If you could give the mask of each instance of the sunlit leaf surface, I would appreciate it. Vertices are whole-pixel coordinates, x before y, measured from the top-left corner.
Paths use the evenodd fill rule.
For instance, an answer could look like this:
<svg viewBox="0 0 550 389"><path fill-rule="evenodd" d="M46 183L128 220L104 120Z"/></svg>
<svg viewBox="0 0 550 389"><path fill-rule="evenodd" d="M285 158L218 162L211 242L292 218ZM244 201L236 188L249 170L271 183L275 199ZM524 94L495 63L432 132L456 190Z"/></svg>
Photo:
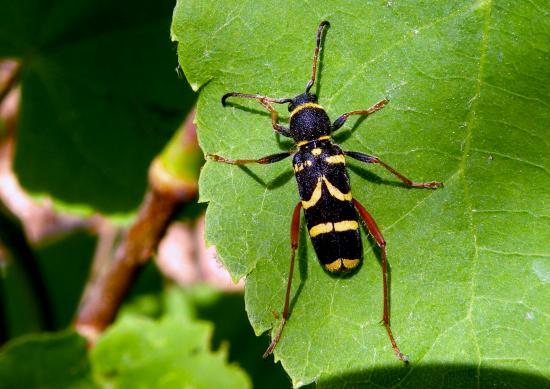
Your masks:
<svg viewBox="0 0 550 389"><path fill-rule="evenodd" d="M307 3L255 1L181 1L176 5L172 30L182 66L191 85L200 92L197 121L203 151L235 158L255 158L291 148L291 143L274 135L267 114L257 102L240 100L223 109L219 98L228 91L259 93L274 97L291 97L303 92L310 73L315 30L321 19L332 22L324 43L318 88L320 101L333 119L343 112L366 108L387 96L390 105L366 120L350 120L335 138L345 149L372 153L415 180L442 180L446 187L435 191L402 188L393 176L378 167L348 161L355 197L371 211L386 236L391 272L392 325L401 348L412 361L407 367L395 358L380 321L382 308L381 274L376 252L365 244L364 265L355 276L345 279L332 278L321 269L303 228L298 268L295 273L291 315L275 354L297 386L316 380L321 384L376 384L386 388L400 384L440 387L530 382L532 386L548 378L550 215L550 128L550 31L548 2L535 0L526 2L487 0L439 2L424 5L414 1L336 2ZM244 168L208 162L201 175L201 200L208 201L207 238L235 279L247 275L246 297L248 317L258 335L279 324L271 312L282 308L290 255L289 227L292 208L299 200L289 160L272 165Z"/></svg>

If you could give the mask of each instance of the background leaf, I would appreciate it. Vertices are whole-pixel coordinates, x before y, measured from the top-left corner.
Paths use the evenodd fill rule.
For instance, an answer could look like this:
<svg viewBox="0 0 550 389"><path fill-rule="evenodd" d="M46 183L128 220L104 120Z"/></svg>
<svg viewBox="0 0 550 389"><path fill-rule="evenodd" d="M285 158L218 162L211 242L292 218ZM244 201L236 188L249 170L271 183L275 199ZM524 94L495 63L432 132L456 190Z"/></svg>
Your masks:
<svg viewBox="0 0 550 389"><path fill-rule="evenodd" d="M211 321L214 325L214 330L212 338L212 347L215 349L229 345L228 358L230 362L239 364L249 375L254 388L283 388L289 386L289 379L280 365L275 365L270 361L259 357L265 350L269 344L269 339L265 337L259 338L255 336L249 324L244 308L244 299L242 293L224 293L206 286L198 286L184 290L170 288L164 295L164 304L168 315L182 314L196 319Z"/></svg>
<svg viewBox="0 0 550 389"><path fill-rule="evenodd" d="M291 317L275 353L297 386L316 380L322 385L372 383L386 388L397 384L439 387L454 385L495 385L509 382L515 386L543 384L550 374L546 347L550 328L548 294L549 221L550 69L549 5L544 1L516 2L501 0L434 2L425 5L414 2L320 2L314 3L239 1L222 2L178 1L172 26L181 64L192 87L200 91L197 120L203 151L231 157L255 158L290 148L290 143L277 138L271 130L268 116L256 102L240 100L224 110L219 98L228 91L259 93L274 97L291 97L302 92L309 77L315 30L321 19L332 22L326 36L318 87L320 101L333 119L343 112L368 107L388 95L391 104L366 121L349 121L335 138L346 149L375 154L415 180L442 180L446 186L441 191L405 190L385 170L348 161L355 197L366 205L385 232L392 271L392 324L402 350L412 359L407 367L394 358L383 327L378 324L382 308L380 268L374 251L366 244L364 266L355 276L345 279L331 278L319 267L306 233L302 229L299 268L295 275ZM207 238L235 279L247 275L246 291L247 313L257 335L278 325L271 312L282 308L289 258L289 224L293 206L299 201L289 161L269 166L236 167L208 162L201 175L201 200L210 202L207 214Z"/></svg>
<svg viewBox="0 0 550 389"><path fill-rule="evenodd" d="M91 388L96 386L90 376L90 366L86 350L86 341L78 335L72 332L62 332L50 334L28 335L11 343L0 351L0 380L3 388L45 388Z"/></svg>
<svg viewBox="0 0 550 389"><path fill-rule="evenodd" d="M28 252L31 257L26 258L18 257L10 258L2 268L0 275L0 297L4 306L3 317L6 322L7 332L6 337L9 339L25 333L45 330L64 329L70 324L78 305L89 270L94 250L96 239L90 235L89 231L76 229L73 233L60 236L56 239L42 242L32 253ZM35 277L43 278L43 289L38 288L36 284L36 278L28 278L32 271ZM24 254L18 250L19 255Z"/></svg>
<svg viewBox="0 0 550 389"><path fill-rule="evenodd" d="M213 326L203 323L186 321L179 318L165 318L158 322L145 318L127 317L108 330L94 349L92 354L94 368L104 385L118 387L174 387L181 386L197 388L225 387L230 388L240 388L251 387L248 378L238 367L226 365L227 354L223 351L211 353L208 347Z"/></svg>
<svg viewBox="0 0 550 389"><path fill-rule="evenodd" d="M66 332L26 335L10 342L0 350L0 380L2 388L37 387L65 388L82 387L139 387L246 388L252 385L243 368L250 369L255 386L271 388L284 387L289 382L281 369L262 359L254 358L265 345L251 333L244 314L242 294L225 294L207 287L198 287L185 290L168 286L163 292L152 294L138 294L126 304L119 314L115 323L100 339L95 348L88 354L85 340L73 332ZM202 320L214 317L214 324ZM222 312L228 315L229 320L223 320Z"/></svg>
<svg viewBox="0 0 550 389"><path fill-rule="evenodd" d="M52 306L55 328L64 328L71 325L87 280L90 270L97 239L85 230L78 230L54 240L43 242L36 250L37 259L48 290Z"/></svg>
<svg viewBox="0 0 550 389"><path fill-rule="evenodd" d="M147 180L147 171L150 161L161 149L194 103L194 98L189 88L176 78L174 50L168 39L172 2L166 0L154 3L125 0L116 2L88 0L76 2L61 0L46 2L33 0L24 2L0 1L0 57L16 57L21 63L22 95L15 169L23 186L32 193L52 195L57 204L73 212L88 213L94 210L110 213L126 213L135 209L143 197Z"/></svg>
<svg viewBox="0 0 550 389"><path fill-rule="evenodd" d="M240 367L233 363L227 363L229 346L234 350L239 350L239 344L236 338L231 338L231 347L227 342L227 333L217 325L201 320L208 318L200 311L207 310L217 310L214 306L217 300L224 298L223 294L208 288L181 289L168 286L161 294L137 294L120 312L114 325L103 335L91 354L93 369L102 385L120 387L180 387L207 388L214 387L241 388L250 387L249 378ZM219 350L211 352L211 347ZM220 319L219 311L215 316Z"/></svg>
<svg viewBox="0 0 550 389"><path fill-rule="evenodd" d="M118 316L122 321L128 315L132 321L138 316L152 319L167 318L181 322L190 320L211 322L213 326L211 337L212 350L221 349L231 364L238 364L250 377L253 387L264 388L279 388L288 387L290 381L281 366L259 357L269 344L269 339L256 337L249 325L244 308L244 301L242 293L225 293L205 285L198 285L193 287L184 289L169 287L158 293L136 294L132 300L124 305ZM103 351L117 355L119 350L113 342L109 342L109 346ZM156 377L166 374L165 370L157 371L151 370ZM103 363L98 359L100 365L104 371L109 368L111 364ZM125 336L118 333L117 337L124 341ZM127 331L130 337L136 336L131 332ZM118 358L114 358L115 366L118 362ZM162 348L159 352L164 355Z"/></svg>

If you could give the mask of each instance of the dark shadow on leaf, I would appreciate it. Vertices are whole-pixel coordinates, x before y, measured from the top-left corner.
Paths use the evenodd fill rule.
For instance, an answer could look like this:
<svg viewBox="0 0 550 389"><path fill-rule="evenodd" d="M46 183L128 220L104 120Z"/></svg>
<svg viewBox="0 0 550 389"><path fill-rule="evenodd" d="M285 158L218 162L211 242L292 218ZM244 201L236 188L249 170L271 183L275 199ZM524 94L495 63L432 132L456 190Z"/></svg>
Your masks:
<svg viewBox="0 0 550 389"><path fill-rule="evenodd" d="M283 137L278 133L275 134L277 144L280 149L283 150L289 150L293 148L294 146L294 142Z"/></svg>
<svg viewBox="0 0 550 389"><path fill-rule="evenodd" d="M270 120L266 120L266 125L272 129L270 119L270 113L264 110L251 108L246 106L231 102L227 102L226 106L230 107L234 107L242 111L264 116ZM281 140L283 139L279 133L275 133L276 140L278 147L282 150L288 150L294 147L294 142L290 140ZM288 125L289 120L288 117L284 117L278 116L278 123L284 125ZM268 135L266 134L266 140Z"/></svg>
<svg viewBox="0 0 550 389"><path fill-rule="evenodd" d="M263 359L262 355L270 343L267 336L256 337L246 315L243 295L239 293L218 293L210 298L200 298L195 302L194 307L198 318L214 322L214 332L212 342L212 349L226 348L229 342L228 352L230 361L235 362L245 369L250 376L255 387L270 389L290 387L289 379L280 364L276 364L270 359Z"/></svg>
<svg viewBox="0 0 550 389"><path fill-rule="evenodd" d="M242 170L248 175L255 181L261 185L263 187L268 187L268 184L256 174L251 170L247 167L242 165L238 165L238 167Z"/></svg>
<svg viewBox="0 0 550 389"><path fill-rule="evenodd" d="M356 174L363 179L376 184L380 184L397 187L404 188L409 188L402 183L398 181L392 181L380 178L379 176L373 173L366 167L354 165L347 165L347 167ZM378 165L370 164L370 167L375 167Z"/></svg>
<svg viewBox="0 0 550 389"><path fill-rule="evenodd" d="M322 73L324 62L324 53L326 49L325 46L326 34L326 30L325 32L321 38L321 48L319 55L317 69L317 73L315 89L315 94L320 97L321 89L321 82L323 71ZM309 78L310 74L308 77L308 81L310 79Z"/></svg>
<svg viewBox="0 0 550 389"><path fill-rule="evenodd" d="M259 115L267 117L271 116L270 115L268 111L261 109L250 108L250 107L240 104L229 101L227 101L226 105L226 109L228 107L233 107L243 111Z"/></svg>
<svg viewBox="0 0 550 389"><path fill-rule="evenodd" d="M292 171L286 171L280 174L269 182L265 181L256 174L249 168L247 166L239 165L238 167L263 187L267 189L275 189L287 183L294 175Z"/></svg>
<svg viewBox="0 0 550 389"><path fill-rule="evenodd" d="M300 277L300 282L296 291L290 302L289 311L289 315L292 316L292 311L294 306L298 300L306 281L308 277L308 261L307 250L308 252L307 240L309 237L306 231L304 220L305 219L301 218L301 224L299 242L298 249L296 255L296 259L298 263L298 269Z"/></svg>
<svg viewBox="0 0 550 389"><path fill-rule="evenodd" d="M362 165L353 165L349 164L351 165L347 165L348 169L352 171L358 175L363 179L374 183L401 188L401 189L414 190L434 190L434 188L429 189L431 188L414 187L406 185L402 182L397 179L393 180L382 179L377 175L373 173L366 167ZM395 177L377 164L369 164L371 167L380 168L385 172L387 172L390 176Z"/></svg>
<svg viewBox="0 0 550 389"><path fill-rule="evenodd" d="M336 143L342 143L349 139L358 128L361 124L362 122L368 118L368 116L359 116L358 118L350 130L339 132L334 136L334 139Z"/></svg>
<svg viewBox="0 0 550 389"><path fill-rule="evenodd" d="M258 109L249 107L241 104L229 101L226 103L226 107L233 107L245 112L252 113L258 115L264 116L269 119L267 122L271 128L271 123L270 114L267 110L259 108ZM278 119L278 123L283 124L288 123L288 118L279 116Z"/></svg>
<svg viewBox="0 0 550 389"><path fill-rule="evenodd" d="M290 170L284 172L271 181L266 185L267 189L275 189L287 183L294 175L294 173Z"/></svg>
<svg viewBox="0 0 550 389"><path fill-rule="evenodd" d="M321 378L317 383L316 387L320 389L325 388L382 388L398 387L403 388L435 388L439 389L458 388L515 388L519 389L542 388L550 388L550 382L545 377L529 373L481 366L478 371L478 365L460 364L437 364L415 365L414 359L411 364L400 367L387 367L367 368L342 374L338 376L324 380Z"/></svg>

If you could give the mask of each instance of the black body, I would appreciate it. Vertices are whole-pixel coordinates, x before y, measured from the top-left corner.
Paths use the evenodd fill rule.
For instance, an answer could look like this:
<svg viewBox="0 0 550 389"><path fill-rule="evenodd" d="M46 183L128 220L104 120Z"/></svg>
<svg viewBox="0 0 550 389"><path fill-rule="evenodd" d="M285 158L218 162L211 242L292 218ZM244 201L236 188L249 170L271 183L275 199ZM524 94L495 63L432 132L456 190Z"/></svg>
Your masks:
<svg viewBox="0 0 550 389"><path fill-rule="evenodd" d="M294 110L301 110L291 117L290 127L297 141L298 149L293 158L293 165L307 225L309 234L316 252L318 259L325 269L333 273L345 272L354 268L360 263L362 256L362 246L357 213L352 202L350 181L346 170L344 154L338 145L333 144L329 136L330 128L328 117L323 109L318 106L303 107L299 106ZM294 133L293 128L299 130Z"/></svg>

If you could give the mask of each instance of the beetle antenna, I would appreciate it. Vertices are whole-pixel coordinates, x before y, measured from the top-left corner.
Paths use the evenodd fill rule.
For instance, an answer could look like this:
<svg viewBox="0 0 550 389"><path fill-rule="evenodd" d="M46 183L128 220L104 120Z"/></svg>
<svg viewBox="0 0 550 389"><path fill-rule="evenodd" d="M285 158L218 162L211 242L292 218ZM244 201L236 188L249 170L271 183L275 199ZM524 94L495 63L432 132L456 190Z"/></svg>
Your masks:
<svg viewBox="0 0 550 389"><path fill-rule="evenodd" d="M253 99L260 101L280 104L283 104L291 102L291 99L287 98L283 98L277 99L259 95L251 94L247 94L235 92L229 92L222 96L221 102L223 106L226 106L226 102L227 98L232 97L237 97Z"/></svg>
<svg viewBox="0 0 550 389"><path fill-rule="evenodd" d="M317 30L316 41L316 47L314 53L311 78L307 84L305 92L308 93L315 82L316 76L316 71L318 59L318 55L320 50L322 34L325 28L330 26L330 23L327 21L322 21L319 26Z"/></svg>

